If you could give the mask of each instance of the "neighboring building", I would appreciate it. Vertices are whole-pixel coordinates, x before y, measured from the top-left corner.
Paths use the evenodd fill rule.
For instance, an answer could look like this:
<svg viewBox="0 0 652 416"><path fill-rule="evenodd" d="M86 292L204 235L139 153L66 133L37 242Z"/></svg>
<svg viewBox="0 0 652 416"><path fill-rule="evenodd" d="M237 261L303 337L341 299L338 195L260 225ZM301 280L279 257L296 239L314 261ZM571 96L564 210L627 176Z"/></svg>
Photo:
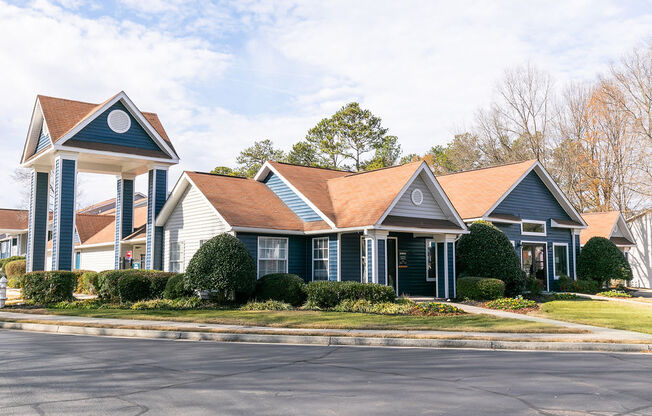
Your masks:
<svg viewBox="0 0 652 416"><path fill-rule="evenodd" d="M636 241L629 228L624 218L620 212L615 211L606 212L584 213L581 215L587 224L587 228L582 231L580 237L580 243L582 247L593 237L602 237L610 240L623 252L627 255L630 249L636 246Z"/></svg>
<svg viewBox="0 0 652 416"><path fill-rule="evenodd" d="M422 162L359 173L266 162L254 179L250 179L185 171L175 186L157 218L156 225L164 228L164 269L170 271L183 271L198 248L207 240L220 233L227 232L237 237L245 244L256 261L258 278L268 273L285 272L297 274L307 281L323 280L372 282L392 286L398 294L446 297L455 297L455 242L459 235L469 231L426 164Z"/></svg>
<svg viewBox="0 0 652 416"><path fill-rule="evenodd" d="M633 273L633 279L631 283L632 287L652 288L652 209L649 209L628 219L627 223L635 241L636 245L630 248L628 253L628 257Z"/></svg>
<svg viewBox="0 0 652 416"><path fill-rule="evenodd" d="M437 179L464 221L468 223L482 219L491 222L506 234L514 246L520 259L523 270L529 275L538 279L546 290L558 290L558 279L562 274L576 279L576 260L580 247L580 230L586 227L585 222L540 163L534 159L528 161L440 176Z"/></svg>
<svg viewBox="0 0 652 416"><path fill-rule="evenodd" d="M27 244L28 210L8 209L0 209L0 259L7 258L13 256L25 255Z"/></svg>

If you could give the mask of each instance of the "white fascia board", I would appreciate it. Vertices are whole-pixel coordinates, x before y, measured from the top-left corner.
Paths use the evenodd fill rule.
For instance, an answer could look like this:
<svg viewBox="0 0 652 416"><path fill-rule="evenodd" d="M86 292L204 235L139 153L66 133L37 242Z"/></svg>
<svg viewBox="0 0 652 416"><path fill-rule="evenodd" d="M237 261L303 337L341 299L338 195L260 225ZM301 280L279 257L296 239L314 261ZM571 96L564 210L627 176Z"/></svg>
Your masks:
<svg viewBox="0 0 652 416"><path fill-rule="evenodd" d="M80 153L93 154L133 159L150 161L154 163L159 163L168 167L178 163L178 159L166 159L140 155L123 153L91 149L81 148L65 145L58 142L48 150L67 151L76 151ZM49 153L49 151L42 153L44 154Z"/></svg>
<svg viewBox="0 0 652 416"><path fill-rule="evenodd" d="M491 222L500 223L517 224L521 224L521 221L508 220L504 219L489 217L482 217L484 218L480 218L480 219Z"/></svg>
<svg viewBox="0 0 652 416"><path fill-rule="evenodd" d="M406 227L388 226L376 226L375 229L399 232L411 233L422 234L426 233L449 234L453 234L457 235L462 234L466 234L470 233L466 227L462 230L439 229L417 228Z"/></svg>
<svg viewBox="0 0 652 416"><path fill-rule="evenodd" d="M87 244L81 244L73 247L75 248L73 249L93 248L102 247L114 246L114 242L105 242L101 243Z"/></svg>
<svg viewBox="0 0 652 416"><path fill-rule="evenodd" d="M288 180L282 175L267 161L261 168L254 178L255 180L260 181L265 178L270 171L279 177L284 184L290 188L293 192L325 221L333 229L337 228L334 222L329 218L311 201L304 195Z"/></svg>
<svg viewBox="0 0 652 416"><path fill-rule="evenodd" d="M626 221L621 213L619 213L618 219L616 223L619 228L620 232L630 241L635 242L635 241L634 237L629 228ZM613 235L613 231L612 229L612 233Z"/></svg>
<svg viewBox="0 0 652 416"><path fill-rule="evenodd" d="M45 121L40 104L38 97L37 97L33 108L33 112L27 134L21 158L21 167L27 157L27 151L32 148L36 149L36 146L32 146L32 142L34 141L34 130L37 119L41 119L43 125Z"/></svg>
<svg viewBox="0 0 652 416"><path fill-rule="evenodd" d="M272 229L252 227L244 227L234 226L229 229L236 232L257 233L273 234L290 235L305 235L306 233L302 231L290 230L276 229ZM329 234L332 230L328 230Z"/></svg>
<svg viewBox="0 0 652 416"><path fill-rule="evenodd" d="M553 219L551 219L551 227L558 228L577 229L583 229L587 228L586 226L576 225L569 225L561 224L556 221Z"/></svg>
<svg viewBox="0 0 652 416"><path fill-rule="evenodd" d="M144 237L142 238L125 240L121 240L121 244L141 244L146 242L146 238Z"/></svg>
<svg viewBox="0 0 652 416"><path fill-rule="evenodd" d="M170 148L164 140L147 120L140 111L123 91L122 91L115 96L92 114L74 127L58 140L56 144L62 145L99 116L112 106L119 101L122 101L125 106L131 114L150 135L157 143L172 159L172 163L178 163L179 159L175 152Z"/></svg>

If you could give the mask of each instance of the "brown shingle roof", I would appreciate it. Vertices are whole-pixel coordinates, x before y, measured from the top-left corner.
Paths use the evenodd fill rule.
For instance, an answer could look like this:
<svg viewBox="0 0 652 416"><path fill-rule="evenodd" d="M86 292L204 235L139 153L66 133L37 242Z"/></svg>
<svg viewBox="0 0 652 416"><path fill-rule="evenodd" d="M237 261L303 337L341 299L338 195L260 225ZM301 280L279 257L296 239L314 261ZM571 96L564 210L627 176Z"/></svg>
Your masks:
<svg viewBox="0 0 652 416"><path fill-rule="evenodd" d="M80 237L81 244L97 244L113 242L115 238L115 215L103 213L98 215L84 214L78 214L76 219L77 227ZM147 212L147 206L134 207L134 231L146 224ZM80 230L80 219L82 224ZM85 235L81 236L83 232Z"/></svg>
<svg viewBox="0 0 652 416"><path fill-rule="evenodd" d="M29 214L27 210L11 209L0 209L0 230L24 230L28 228L28 218Z"/></svg>
<svg viewBox="0 0 652 416"><path fill-rule="evenodd" d="M509 189L523 174L535 164L537 160L528 160L528 161L452 174L438 176L437 179L446 193L455 208L463 219L478 218L483 216Z"/></svg>
<svg viewBox="0 0 652 416"><path fill-rule="evenodd" d="M584 213L583 212L582 217L587 224L587 228L582 230L580 234L580 244L583 245L592 237L599 237L610 238L612 231L618 220L620 213L617 211L610 211L608 212Z"/></svg>
<svg viewBox="0 0 652 416"><path fill-rule="evenodd" d="M331 228L323 221L309 222L305 223L288 208L264 183L251 179L194 172L185 172L192 181L226 221L230 225L236 227L246 227L301 231L309 229L313 230Z"/></svg>

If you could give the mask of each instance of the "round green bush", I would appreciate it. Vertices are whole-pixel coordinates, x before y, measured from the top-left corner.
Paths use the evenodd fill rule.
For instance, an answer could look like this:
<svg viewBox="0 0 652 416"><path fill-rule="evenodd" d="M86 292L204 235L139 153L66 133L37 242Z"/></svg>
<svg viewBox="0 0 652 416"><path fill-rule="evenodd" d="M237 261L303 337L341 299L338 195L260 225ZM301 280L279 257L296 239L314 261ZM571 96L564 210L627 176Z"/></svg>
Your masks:
<svg viewBox="0 0 652 416"><path fill-rule="evenodd" d="M475 277L462 277L457 280L457 297L462 299L467 298L473 300L491 300L500 298L504 296L505 288L505 283L499 279Z"/></svg>
<svg viewBox="0 0 652 416"><path fill-rule="evenodd" d="M61 302L74 300L73 293L76 283L76 278L74 272L64 271L39 271L26 274L24 278L22 294L24 299L33 301L38 304L46 305Z"/></svg>
<svg viewBox="0 0 652 416"><path fill-rule="evenodd" d="M162 296L166 299L175 299L193 296L193 290L186 289L184 280L186 276L183 274L177 274L169 278L166 285Z"/></svg>
<svg viewBox="0 0 652 416"><path fill-rule="evenodd" d="M612 241L602 237L593 237L582 247L577 262L577 273L579 278L591 280L602 286L609 283L611 279L620 280L631 281L633 277L631 268L627 260L624 255Z"/></svg>
<svg viewBox="0 0 652 416"><path fill-rule="evenodd" d="M5 264L5 272L8 282L7 282L9 287L18 288L22 288L23 279L26 272L26 260L15 260Z"/></svg>
<svg viewBox="0 0 652 416"><path fill-rule="evenodd" d="M255 298L260 301L273 300L284 302L295 306L299 306L306 302L305 284L302 278L293 274L278 273L266 275L260 278L256 283L255 294Z"/></svg>
<svg viewBox="0 0 652 416"><path fill-rule="evenodd" d="M254 290L256 282L256 263L244 244L234 236L225 233L217 236L202 245L189 262L185 275L186 287L196 291L213 293L221 300L229 299L231 300L248 298Z"/></svg>
<svg viewBox="0 0 652 416"><path fill-rule="evenodd" d="M146 276L139 274L131 274L120 277L117 285L119 297L122 302L134 302L147 299L151 296L151 281Z"/></svg>
<svg viewBox="0 0 652 416"><path fill-rule="evenodd" d="M5 267L7 264L16 260L23 260L27 259L23 256L12 256L4 259L0 259L0 269L4 274L5 270Z"/></svg>
<svg viewBox="0 0 652 416"><path fill-rule="evenodd" d="M469 228L470 233L462 236L456 244L456 269L459 276L474 276L499 279L505 283L505 293L510 296L520 294L523 290L525 282L525 274L521 269L519 258L513 246L506 235L491 223L484 221L476 221Z"/></svg>

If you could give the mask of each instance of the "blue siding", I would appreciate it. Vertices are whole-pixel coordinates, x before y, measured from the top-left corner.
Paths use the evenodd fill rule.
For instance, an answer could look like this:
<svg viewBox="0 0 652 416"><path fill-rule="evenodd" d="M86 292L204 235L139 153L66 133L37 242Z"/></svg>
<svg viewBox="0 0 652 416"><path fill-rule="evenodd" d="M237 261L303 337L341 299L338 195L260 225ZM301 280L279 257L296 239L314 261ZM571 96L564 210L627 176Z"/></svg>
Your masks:
<svg viewBox="0 0 652 416"><path fill-rule="evenodd" d="M444 243L437 243L437 289L437 296L441 298L445 297L445 264L444 260L445 256L445 250Z"/></svg>
<svg viewBox="0 0 652 416"><path fill-rule="evenodd" d="M378 267L377 268L378 276L377 283L384 285L386 284L386 259L385 255L386 251L386 240L381 239L377 241L378 249L378 259L377 263Z"/></svg>
<svg viewBox="0 0 652 416"><path fill-rule="evenodd" d="M146 262L147 268L158 270L162 270L163 266L163 250L164 246L163 235L163 227L158 227L154 226L155 220L165 202L167 195L167 170L159 169L149 171L148 182L148 204L146 245Z"/></svg>
<svg viewBox="0 0 652 416"><path fill-rule="evenodd" d="M265 180L266 185L300 218L305 222L320 221L321 217L311 208L276 175L272 173Z"/></svg>
<svg viewBox="0 0 652 416"><path fill-rule="evenodd" d="M369 240L365 239L366 243L367 257L367 263L366 267L367 271L367 282L372 284L373 280L373 266L374 262L373 255L373 251L372 240Z"/></svg>
<svg viewBox="0 0 652 416"><path fill-rule="evenodd" d="M145 268L150 269L152 268L152 263L153 245L154 239L153 218L154 220L153 212L154 208L152 204L153 204L154 192L154 170L149 170L148 175L148 197L146 235L146 253Z"/></svg>
<svg viewBox="0 0 652 416"><path fill-rule="evenodd" d="M288 273L295 274L301 277L307 283L311 281L312 272L311 265L311 245L312 237L279 235L265 234L237 233L237 238L246 246L256 263L257 268L258 240L258 236L268 236L273 237L288 238Z"/></svg>
<svg viewBox="0 0 652 416"><path fill-rule="evenodd" d="M53 269L64 270L72 270L74 230L75 208L74 204L75 200L75 191L76 161L67 159L57 159L58 164L55 173L55 206L53 232L52 259Z"/></svg>
<svg viewBox="0 0 652 416"><path fill-rule="evenodd" d="M139 149L163 151L160 148L140 125L120 101L112 106L77 133L72 139L86 142L116 145ZM128 131L124 133L117 133L110 129L107 122L107 119L110 112L117 109L121 110L128 114L131 120L131 125Z"/></svg>
<svg viewBox="0 0 652 416"><path fill-rule="evenodd" d="M338 281L338 241L337 234L330 234L329 237L329 280L334 281Z"/></svg>
<svg viewBox="0 0 652 416"><path fill-rule="evenodd" d="M448 298L454 298L456 293L455 280L455 272L454 268L455 258L455 254L454 243L450 242L449 241L447 249L449 251L447 252L448 270L448 285L449 289Z"/></svg>
<svg viewBox="0 0 652 416"><path fill-rule="evenodd" d="M341 276L341 281L361 281L360 246L361 233L347 233L345 234L341 234L340 240L341 248L340 260Z"/></svg>
<svg viewBox="0 0 652 416"><path fill-rule="evenodd" d="M573 277L572 241L572 230L568 229L551 227L551 219L571 219L536 173L532 171L512 191L499 205L493 212L497 214L508 214L515 215L525 220L531 220L546 221L547 236L539 236L521 235L521 224L506 224L496 223L495 225L505 233L509 239L515 242L517 254L521 258L521 241L547 243L547 276L550 290L558 290L558 281L554 279L554 266L553 243L567 243L569 248L569 275Z"/></svg>
<svg viewBox="0 0 652 416"><path fill-rule="evenodd" d="M52 144L51 139L49 134L44 131L43 127L42 127L34 154L35 154L45 149L51 145Z"/></svg>
<svg viewBox="0 0 652 416"><path fill-rule="evenodd" d="M114 269L117 270L120 268L120 242L122 235L122 221L123 199L123 182L121 178L117 178L117 183L116 202L115 219L114 244Z"/></svg>
<svg viewBox="0 0 652 416"><path fill-rule="evenodd" d="M30 212L30 221L28 237L28 253L31 266L30 271L39 271L45 269L45 260L47 240L48 210L49 188L49 173L45 172L34 172L32 176L32 186Z"/></svg>
<svg viewBox="0 0 652 416"><path fill-rule="evenodd" d="M134 195L134 180L124 179L122 187L122 207L121 211L122 219L122 232L121 239L133 233L133 213L134 205L133 207Z"/></svg>

